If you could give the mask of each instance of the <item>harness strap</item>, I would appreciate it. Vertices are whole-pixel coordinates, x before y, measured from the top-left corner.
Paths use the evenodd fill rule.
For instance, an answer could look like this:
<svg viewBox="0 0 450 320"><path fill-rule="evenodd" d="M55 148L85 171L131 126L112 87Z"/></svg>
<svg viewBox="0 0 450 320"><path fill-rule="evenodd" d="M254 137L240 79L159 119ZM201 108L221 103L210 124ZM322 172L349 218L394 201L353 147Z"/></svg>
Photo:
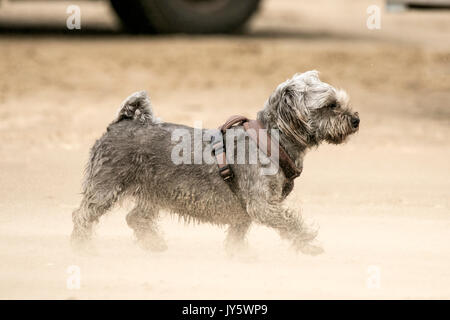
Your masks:
<svg viewBox="0 0 450 320"><path fill-rule="evenodd" d="M297 168L295 164L282 147L278 140L279 151L278 149L278 157L272 154L271 149L272 143L272 139L275 139L268 134L264 127L259 120L250 120L244 123L244 128L247 132L250 137L254 140L260 150L261 148L271 160L281 167L285 176L289 180L293 180L301 174L302 170Z"/></svg>
<svg viewBox="0 0 450 320"><path fill-rule="evenodd" d="M240 125L249 120L245 117L236 115L229 118L219 129L221 131L214 135L213 135L211 143L212 143L212 147L218 166L221 177L226 181L230 181L233 177L233 171L228 163L227 165L225 148L224 143L223 136L226 132L227 129L229 129L235 125Z"/></svg>
<svg viewBox="0 0 450 320"><path fill-rule="evenodd" d="M267 133L260 121L256 120L251 120L242 116L236 115L231 117L219 128L220 132L212 137L212 147L218 166L220 174L225 181L230 181L233 177L233 172L230 166L226 161L226 152L224 144L223 137L227 130L236 125L243 125L245 130L253 141L254 140L258 148L262 149L270 159L278 164L283 171L289 185L293 185L293 180L301 174L302 170L296 167L294 162L285 151L279 143L278 158L276 159L272 156L271 147L273 138L269 135Z"/></svg>
<svg viewBox="0 0 450 320"><path fill-rule="evenodd" d="M225 134L226 130L231 128L233 126L238 124L241 125L241 124L249 121L249 119L243 116L235 115L233 116L231 116L220 128L222 134Z"/></svg>

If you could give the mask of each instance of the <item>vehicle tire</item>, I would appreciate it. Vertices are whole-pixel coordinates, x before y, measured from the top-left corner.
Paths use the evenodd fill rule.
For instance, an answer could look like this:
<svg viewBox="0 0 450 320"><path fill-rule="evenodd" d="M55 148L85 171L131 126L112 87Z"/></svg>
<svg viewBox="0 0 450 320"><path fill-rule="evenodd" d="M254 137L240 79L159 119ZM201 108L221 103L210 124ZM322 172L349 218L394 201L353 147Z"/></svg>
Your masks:
<svg viewBox="0 0 450 320"><path fill-rule="evenodd" d="M139 1L133 0L126 1L122 0L111 0L111 4L116 13L120 19L124 28L131 32L135 33L142 32L155 32L155 31L149 22L147 15L145 15L139 3Z"/></svg>
<svg viewBox="0 0 450 320"><path fill-rule="evenodd" d="M155 31L165 33L220 33L231 32L240 28L257 10L261 0L128 0L130 1L111 0L113 6L125 25L129 28L136 31L149 32Z"/></svg>

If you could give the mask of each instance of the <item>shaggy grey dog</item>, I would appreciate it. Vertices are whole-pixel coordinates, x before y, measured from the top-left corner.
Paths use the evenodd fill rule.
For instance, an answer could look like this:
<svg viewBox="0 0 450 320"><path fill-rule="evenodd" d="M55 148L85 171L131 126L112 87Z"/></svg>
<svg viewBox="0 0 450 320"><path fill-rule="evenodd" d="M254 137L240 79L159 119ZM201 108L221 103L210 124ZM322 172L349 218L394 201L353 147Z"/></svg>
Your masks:
<svg viewBox="0 0 450 320"><path fill-rule="evenodd" d="M317 232L308 228L299 214L283 206L283 201L292 188L286 189L286 177L281 169L272 175L261 175L259 169L264 164L231 164L235 176L230 184L225 182L219 174L217 164L174 164L170 156L176 144L171 135L179 128L194 134L194 128L162 122L155 118L146 92L138 92L125 100L116 119L108 126L107 131L92 147L83 188L83 198L80 206L73 214L74 228L72 234L73 244L84 246L91 237L93 224L120 200L126 197L135 198L135 207L126 217L127 223L133 230L138 241L144 248L157 251L167 248L158 226L158 218L162 209L190 220L228 226L226 241L226 247L231 254L245 247L245 238L252 221L276 229L281 237L290 241L297 250L310 254L320 253L322 249L313 243ZM317 71L310 71L295 76L278 86L256 117L267 129L279 130L279 143L299 168L303 167L303 159L307 151L324 141L335 144L343 143L349 135L357 131L359 126L359 114L351 111L346 93L320 81ZM242 129L236 139L249 141L248 134ZM203 141L203 147L208 148L211 143Z"/></svg>

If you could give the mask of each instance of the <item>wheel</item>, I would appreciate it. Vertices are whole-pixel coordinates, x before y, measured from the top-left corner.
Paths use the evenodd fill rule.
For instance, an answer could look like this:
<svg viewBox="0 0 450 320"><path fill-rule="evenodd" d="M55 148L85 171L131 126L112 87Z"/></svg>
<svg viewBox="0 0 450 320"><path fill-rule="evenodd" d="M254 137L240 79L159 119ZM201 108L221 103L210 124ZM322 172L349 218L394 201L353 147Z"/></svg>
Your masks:
<svg viewBox="0 0 450 320"><path fill-rule="evenodd" d="M156 31L166 33L174 33L178 32L189 33L221 33L234 31L243 25L259 7L260 0L131 0L127 1L115 0L111 0L113 6L125 25L132 30L146 32Z"/></svg>
<svg viewBox="0 0 450 320"><path fill-rule="evenodd" d="M111 0L111 4L113 8L122 22L123 26L129 31L136 33L137 32L155 32L154 28L149 24L149 20L142 10L138 1L134 0L127 1L121 0Z"/></svg>

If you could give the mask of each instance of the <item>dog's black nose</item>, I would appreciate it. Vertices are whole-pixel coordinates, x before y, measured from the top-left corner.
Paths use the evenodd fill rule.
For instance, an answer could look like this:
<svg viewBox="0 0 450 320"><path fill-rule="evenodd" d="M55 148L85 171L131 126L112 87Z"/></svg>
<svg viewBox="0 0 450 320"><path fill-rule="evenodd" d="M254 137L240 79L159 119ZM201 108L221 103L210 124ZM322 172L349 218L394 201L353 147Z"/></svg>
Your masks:
<svg viewBox="0 0 450 320"><path fill-rule="evenodd" d="M353 127L354 128L358 128L360 121L361 120L357 117L353 117L351 121L351 123Z"/></svg>

